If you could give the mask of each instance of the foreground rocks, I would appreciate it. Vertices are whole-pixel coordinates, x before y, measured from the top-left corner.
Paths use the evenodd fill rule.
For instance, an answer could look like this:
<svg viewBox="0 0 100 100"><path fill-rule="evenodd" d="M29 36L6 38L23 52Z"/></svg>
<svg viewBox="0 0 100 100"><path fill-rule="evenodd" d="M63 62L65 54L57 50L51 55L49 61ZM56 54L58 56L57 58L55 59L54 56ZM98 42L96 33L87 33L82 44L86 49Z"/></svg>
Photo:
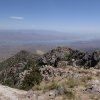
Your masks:
<svg viewBox="0 0 100 100"><path fill-rule="evenodd" d="M1 85L0 86L0 100L45 100L50 99L48 100L53 100L54 96L54 91L48 92L44 94L40 92L28 91L29 92L25 91L16 89Z"/></svg>
<svg viewBox="0 0 100 100"><path fill-rule="evenodd" d="M27 92L25 91L12 88L6 86L0 85L0 100L26 100L26 96Z"/></svg>
<svg viewBox="0 0 100 100"><path fill-rule="evenodd" d="M70 66L66 66L66 68L55 68L51 66L43 66L45 67L41 68L40 67L41 73L43 76L43 80L40 84L40 85L37 86L37 90L35 89L27 91L20 90L12 88L8 88L10 87L0 85L0 100L64 100L62 99L69 100L99 100L100 96L100 81L99 79L100 75L100 71L92 68L86 70L86 69ZM42 90L45 89L47 90ZM43 85L42 83L43 82Z"/></svg>

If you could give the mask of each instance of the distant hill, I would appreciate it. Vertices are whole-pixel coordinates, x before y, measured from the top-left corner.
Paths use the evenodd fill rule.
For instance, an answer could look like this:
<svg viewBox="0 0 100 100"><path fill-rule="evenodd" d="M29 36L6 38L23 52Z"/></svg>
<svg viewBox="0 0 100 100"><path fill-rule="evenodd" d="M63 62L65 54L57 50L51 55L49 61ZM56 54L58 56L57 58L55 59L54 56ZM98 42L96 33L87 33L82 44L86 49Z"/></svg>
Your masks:
<svg viewBox="0 0 100 100"><path fill-rule="evenodd" d="M0 46L0 62L5 60L10 57L14 55L22 50L24 50L28 51L32 53L39 53L36 51L42 51L40 52L44 53L53 48L57 46L53 45L49 45L43 44L45 45L41 44L36 44L32 43L34 44L30 44L18 45L12 45L10 46L6 45Z"/></svg>

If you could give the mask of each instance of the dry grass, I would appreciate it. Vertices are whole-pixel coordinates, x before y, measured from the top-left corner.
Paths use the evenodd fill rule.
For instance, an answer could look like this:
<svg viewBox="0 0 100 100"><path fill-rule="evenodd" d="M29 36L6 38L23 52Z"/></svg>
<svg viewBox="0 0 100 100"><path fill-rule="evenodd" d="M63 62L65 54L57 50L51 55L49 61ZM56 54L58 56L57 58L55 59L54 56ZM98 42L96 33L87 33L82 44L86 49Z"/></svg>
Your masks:
<svg viewBox="0 0 100 100"><path fill-rule="evenodd" d="M65 99L71 100L75 100L76 96L75 98L75 93L71 90L65 89L63 97L63 100L67 100Z"/></svg>
<svg viewBox="0 0 100 100"><path fill-rule="evenodd" d="M39 85L35 85L33 88L33 90L41 91L45 92L56 89L57 85L58 86L57 82L53 81L54 82L51 82L47 84L44 82L43 82Z"/></svg>
<svg viewBox="0 0 100 100"><path fill-rule="evenodd" d="M66 83L66 86L69 88L74 88L74 87L79 85L79 83L80 85L79 80L73 79L68 79Z"/></svg>

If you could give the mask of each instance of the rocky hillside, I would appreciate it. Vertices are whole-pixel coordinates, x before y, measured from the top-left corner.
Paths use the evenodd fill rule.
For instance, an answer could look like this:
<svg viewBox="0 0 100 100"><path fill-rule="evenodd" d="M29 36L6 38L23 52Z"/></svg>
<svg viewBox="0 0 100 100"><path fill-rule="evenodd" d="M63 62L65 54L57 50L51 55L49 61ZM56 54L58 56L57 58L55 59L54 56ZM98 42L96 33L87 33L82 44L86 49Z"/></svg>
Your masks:
<svg viewBox="0 0 100 100"><path fill-rule="evenodd" d="M81 67L88 68L92 67L99 68L99 64L98 66L100 59L100 51L96 51L91 53L90 55L90 53L82 52L78 50L74 50L70 48L63 47L59 47L57 48L52 50L45 54L39 59L40 65L50 65L56 67L63 66L58 64L70 65L77 66Z"/></svg>
<svg viewBox="0 0 100 100"><path fill-rule="evenodd" d="M27 78L34 77L33 72L35 73L36 72L35 70L31 70L34 68L32 67L40 68L44 66L45 65L49 65L57 68L58 67L64 67L70 65L76 67L90 68L92 67L96 68L100 68L100 51L96 51L90 54L88 53L82 52L78 50L74 50L70 48L64 47L59 47L55 49L53 49L42 56L36 54L32 54L29 52L25 51L21 51L12 57L0 63L0 83L10 86L15 87L19 87L22 83L24 80L29 81ZM39 75L38 74L39 72L40 71L37 71L38 73L36 73L37 75L35 76L41 76ZM33 75L27 76L27 74L29 74L31 73ZM38 77L38 79L42 79L40 78ZM24 83L26 83L25 81ZM28 85L27 83L26 85ZM25 84L24 85L25 87Z"/></svg>
<svg viewBox="0 0 100 100"><path fill-rule="evenodd" d="M97 69L100 69L100 51L96 51L91 53L82 52L78 50L74 50L70 48L63 47L59 47L55 49L53 49L45 54L41 55L32 54L26 51L21 51L12 57L0 63L0 82L1 84L16 88L24 89L25 90L30 90L31 88L31 91L27 92L28 94L28 100L48 100L46 99L54 100L52 99L59 100L99 100L100 92L100 70Z"/></svg>
<svg viewBox="0 0 100 100"><path fill-rule="evenodd" d="M33 98L35 99L33 100L100 100L100 70L92 68L88 69L81 68L77 67L69 66L68 65L65 67L59 68L55 68L51 66L47 66L47 65L40 69L43 77L43 81L38 85L33 86L33 93L31 90L30 97Z"/></svg>
<svg viewBox="0 0 100 100"><path fill-rule="evenodd" d="M0 64L0 83L6 85L13 87L20 87L20 85L22 84L22 80L23 81L25 76L30 73L33 67L35 67L37 59L38 59L38 55L29 53L30 52L25 51L21 51L12 57L6 60L1 63Z"/></svg>

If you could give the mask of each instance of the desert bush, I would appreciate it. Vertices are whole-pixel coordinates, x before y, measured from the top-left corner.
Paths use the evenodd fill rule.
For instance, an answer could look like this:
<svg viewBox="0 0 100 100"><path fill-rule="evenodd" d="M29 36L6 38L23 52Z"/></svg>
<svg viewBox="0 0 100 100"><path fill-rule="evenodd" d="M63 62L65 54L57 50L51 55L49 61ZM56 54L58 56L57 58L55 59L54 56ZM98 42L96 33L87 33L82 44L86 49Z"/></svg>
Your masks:
<svg viewBox="0 0 100 100"><path fill-rule="evenodd" d="M65 53L63 60L68 61L70 61L72 58L72 54Z"/></svg>
<svg viewBox="0 0 100 100"><path fill-rule="evenodd" d="M4 85L5 85L9 86L14 87L14 83L13 80L9 79L8 79L4 81L3 84Z"/></svg>
<svg viewBox="0 0 100 100"><path fill-rule="evenodd" d="M27 74L24 79L22 83L21 88L27 90L31 89L34 85L39 85L42 80L42 77L40 73L39 68L35 66L35 68L33 65L32 72L31 70L30 74Z"/></svg>

